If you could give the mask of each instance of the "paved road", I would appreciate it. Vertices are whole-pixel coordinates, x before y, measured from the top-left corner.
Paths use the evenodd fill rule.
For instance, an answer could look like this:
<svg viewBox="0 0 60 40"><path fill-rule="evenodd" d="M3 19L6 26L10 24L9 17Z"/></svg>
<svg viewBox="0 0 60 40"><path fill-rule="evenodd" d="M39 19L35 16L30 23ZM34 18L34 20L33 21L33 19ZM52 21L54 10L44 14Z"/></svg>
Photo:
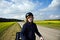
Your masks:
<svg viewBox="0 0 60 40"><path fill-rule="evenodd" d="M40 33L41 33L45 40L60 40L60 30L53 29L44 27L37 25L37 27ZM24 27L21 25L25 24L22 22L17 22L22 26L20 27ZM39 40L39 38L36 34L36 40Z"/></svg>

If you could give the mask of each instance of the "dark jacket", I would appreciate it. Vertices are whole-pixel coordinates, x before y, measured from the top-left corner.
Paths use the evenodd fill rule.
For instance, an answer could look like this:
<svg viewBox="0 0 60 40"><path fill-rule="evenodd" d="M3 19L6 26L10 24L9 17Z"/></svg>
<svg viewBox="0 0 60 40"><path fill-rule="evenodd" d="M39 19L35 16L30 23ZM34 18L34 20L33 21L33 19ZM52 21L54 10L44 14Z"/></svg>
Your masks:
<svg viewBox="0 0 60 40"><path fill-rule="evenodd" d="M35 40L35 32L40 38L41 36L41 35L38 31L37 27L35 23L31 23L27 22L23 25L23 27L21 31L21 36L22 40Z"/></svg>

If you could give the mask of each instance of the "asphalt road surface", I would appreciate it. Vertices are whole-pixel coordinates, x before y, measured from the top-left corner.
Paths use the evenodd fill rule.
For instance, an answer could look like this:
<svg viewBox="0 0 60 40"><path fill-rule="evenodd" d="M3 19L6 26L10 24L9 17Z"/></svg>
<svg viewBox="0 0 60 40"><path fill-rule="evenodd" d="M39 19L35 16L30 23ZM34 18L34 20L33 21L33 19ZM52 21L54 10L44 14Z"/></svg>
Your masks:
<svg viewBox="0 0 60 40"><path fill-rule="evenodd" d="M43 36L44 40L60 40L60 30L53 29L44 27L37 25L37 27L42 36ZM23 22L18 22L21 26L22 28L24 23ZM36 34L36 40L40 40L38 36Z"/></svg>

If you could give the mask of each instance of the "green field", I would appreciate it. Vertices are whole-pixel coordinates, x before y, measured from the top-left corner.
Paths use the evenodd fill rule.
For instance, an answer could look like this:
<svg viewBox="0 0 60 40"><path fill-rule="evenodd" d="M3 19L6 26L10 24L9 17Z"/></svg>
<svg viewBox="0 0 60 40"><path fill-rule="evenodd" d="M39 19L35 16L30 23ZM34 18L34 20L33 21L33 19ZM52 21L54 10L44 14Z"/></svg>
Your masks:
<svg viewBox="0 0 60 40"><path fill-rule="evenodd" d="M16 22L0 22L0 37L2 33L11 26Z"/></svg>
<svg viewBox="0 0 60 40"><path fill-rule="evenodd" d="M47 27L55 29L60 30L60 21L43 21L37 20L33 22L35 22L35 23L44 27Z"/></svg>

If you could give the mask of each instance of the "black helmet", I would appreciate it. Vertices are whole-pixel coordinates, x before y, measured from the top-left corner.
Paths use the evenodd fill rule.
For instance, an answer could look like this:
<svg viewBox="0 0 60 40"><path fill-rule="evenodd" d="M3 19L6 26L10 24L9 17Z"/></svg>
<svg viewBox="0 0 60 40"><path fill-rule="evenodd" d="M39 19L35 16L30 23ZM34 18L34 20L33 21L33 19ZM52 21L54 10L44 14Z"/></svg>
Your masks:
<svg viewBox="0 0 60 40"><path fill-rule="evenodd" d="M34 15L30 12L29 11L26 15L26 19L28 16L32 16Z"/></svg>

